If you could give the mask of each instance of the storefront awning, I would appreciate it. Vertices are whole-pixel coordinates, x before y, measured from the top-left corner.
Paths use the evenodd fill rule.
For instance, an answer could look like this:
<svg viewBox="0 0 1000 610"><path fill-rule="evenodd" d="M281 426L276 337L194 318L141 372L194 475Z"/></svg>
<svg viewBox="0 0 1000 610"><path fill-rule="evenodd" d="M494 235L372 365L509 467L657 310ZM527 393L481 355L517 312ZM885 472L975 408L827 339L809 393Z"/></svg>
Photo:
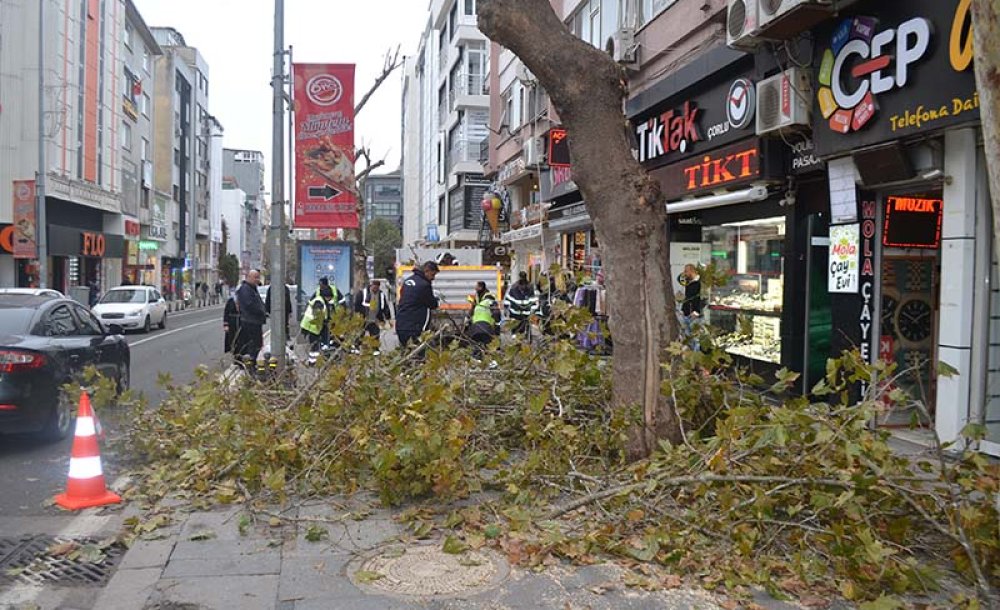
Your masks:
<svg viewBox="0 0 1000 610"><path fill-rule="evenodd" d="M763 186L754 186L749 188L730 192L674 202L666 204L667 214L675 214L728 205L766 200L769 195L767 187Z"/></svg>

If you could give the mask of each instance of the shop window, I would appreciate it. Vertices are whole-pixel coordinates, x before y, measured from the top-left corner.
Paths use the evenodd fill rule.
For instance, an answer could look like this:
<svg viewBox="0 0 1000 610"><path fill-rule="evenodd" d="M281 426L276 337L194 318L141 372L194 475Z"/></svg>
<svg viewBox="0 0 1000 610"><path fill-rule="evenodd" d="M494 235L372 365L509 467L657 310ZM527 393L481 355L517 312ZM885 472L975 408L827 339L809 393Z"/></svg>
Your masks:
<svg viewBox="0 0 1000 610"><path fill-rule="evenodd" d="M783 249L785 234L785 219L778 217L706 227L703 231L703 242L710 246L711 261L716 277L727 278L722 284L708 289L708 305L705 317L710 325L727 333L725 343L727 350L733 354L757 360L775 363L781 363L781 320L783 296Z"/></svg>
<svg viewBox="0 0 1000 610"><path fill-rule="evenodd" d="M987 427L986 441L996 444L1000 444L1000 269L994 256L990 281L990 311L987 356L987 378L983 422Z"/></svg>

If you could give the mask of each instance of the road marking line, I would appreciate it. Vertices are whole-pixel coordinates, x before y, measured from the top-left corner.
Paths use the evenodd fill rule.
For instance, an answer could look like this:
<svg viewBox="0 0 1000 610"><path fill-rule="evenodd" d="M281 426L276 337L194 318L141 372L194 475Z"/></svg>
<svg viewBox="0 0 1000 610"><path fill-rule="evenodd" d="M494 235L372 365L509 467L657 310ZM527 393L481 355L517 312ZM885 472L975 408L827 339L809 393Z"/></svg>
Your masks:
<svg viewBox="0 0 1000 610"><path fill-rule="evenodd" d="M219 320L212 319L175 329L160 333L154 336L129 344L129 347L135 347L151 341L193 328L209 324L220 324Z"/></svg>
<svg viewBox="0 0 1000 610"><path fill-rule="evenodd" d="M168 318L176 318L203 312L206 311L211 311L224 308L224 305L214 305L212 306L188 309L178 312L168 312Z"/></svg>

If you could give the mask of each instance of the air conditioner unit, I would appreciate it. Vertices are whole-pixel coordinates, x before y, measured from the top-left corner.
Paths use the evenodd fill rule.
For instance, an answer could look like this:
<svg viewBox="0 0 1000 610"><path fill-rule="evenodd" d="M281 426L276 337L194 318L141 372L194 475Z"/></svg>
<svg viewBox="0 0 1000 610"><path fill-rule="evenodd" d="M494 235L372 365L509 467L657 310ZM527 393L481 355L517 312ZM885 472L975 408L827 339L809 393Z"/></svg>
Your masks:
<svg viewBox="0 0 1000 610"><path fill-rule="evenodd" d="M774 40L787 40L809 29L832 16L835 9L842 8L833 0L758 0L758 12L760 35Z"/></svg>
<svg viewBox="0 0 1000 610"><path fill-rule="evenodd" d="M522 151L526 166L538 165L543 161L542 157L544 149L544 142L542 137L531 137L526 140L522 147Z"/></svg>
<svg viewBox="0 0 1000 610"><path fill-rule="evenodd" d="M758 5L761 0L729 0L727 18L727 45L732 48L741 49L754 49L762 40L756 36L759 30Z"/></svg>
<svg viewBox="0 0 1000 610"><path fill-rule="evenodd" d="M782 73L758 82L756 91L757 99L756 130L757 135L779 134L785 131L796 131L809 127L812 102L812 86L808 71L800 68L792 68Z"/></svg>
<svg viewBox="0 0 1000 610"><path fill-rule="evenodd" d="M532 86L536 84L537 80L533 73L523 64L519 64L516 70L516 77L524 86Z"/></svg>
<svg viewBox="0 0 1000 610"><path fill-rule="evenodd" d="M638 46L635 41L635 31L633 28L623 27L613 33L607 43L607 51L617 63L627 65L636 64L638 60Z"/></svg>

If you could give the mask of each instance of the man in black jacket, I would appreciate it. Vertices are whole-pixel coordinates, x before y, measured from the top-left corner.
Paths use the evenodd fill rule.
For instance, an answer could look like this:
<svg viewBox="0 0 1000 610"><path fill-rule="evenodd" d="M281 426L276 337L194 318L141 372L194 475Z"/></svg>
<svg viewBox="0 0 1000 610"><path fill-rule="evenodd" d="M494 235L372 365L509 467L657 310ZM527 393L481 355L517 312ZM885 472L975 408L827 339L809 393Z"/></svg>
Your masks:
<svg viewBox="0 0 1000 610"><path fill-rule="evenodd" d="M534 287L529 283L526 272L520 272L518 281L511 287L506 296L504 304L508 311L508 315L513 322L512 333L524 335L530 339L530 316L537 314L538 302Z"/></svg>
<svg viewBox="0 0 1000 610"><path fill-rule="evenodd" d="M422 332L428 329L431 316L431 310L438 308L439 302L433 291L432 283L439 270L438 265L432 261L427 261L404 280L397 309L397 317L396 328L400 346L404 347L411 341L416 342Z"/></svg>
<svg viewBox="0 0 1000 610"><path fill-rule="evenodd" d="M244 281L236 292L236 299L239 311L239 332L236 342L236 353L238 357L248 356L255 361L263 345L263 337L262 328L266 321L267 313L258 290L260 282L260 273L256 270L251 270Z"/></svg>
<svg viewBox="0 0 1000 610"><path fill-rule="evenodd" d="M285 310L284 319L286 331L286 338L290 338L292 335L287 332L288 324L292 311L292 304L290 291L286 283L284 287L285 293ZM265 310L270 316L271 308L271 291L273 284L268 286L264 302Z"/></svg>

